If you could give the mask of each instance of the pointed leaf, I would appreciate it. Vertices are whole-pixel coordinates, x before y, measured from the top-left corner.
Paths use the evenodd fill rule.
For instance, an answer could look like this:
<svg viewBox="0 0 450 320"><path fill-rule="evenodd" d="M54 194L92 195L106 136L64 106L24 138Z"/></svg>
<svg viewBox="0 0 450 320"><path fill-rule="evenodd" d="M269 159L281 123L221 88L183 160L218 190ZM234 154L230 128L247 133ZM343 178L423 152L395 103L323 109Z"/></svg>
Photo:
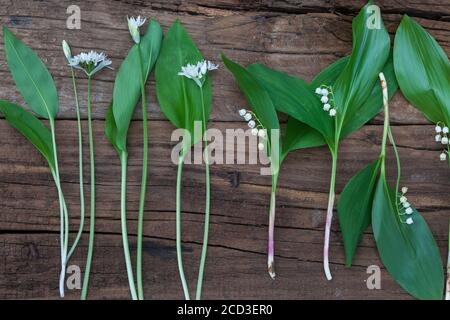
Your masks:
<svg viewBox="0 0 450 320"><path fill-rule="evenodd" d="M373 12L371 9L371 3L369 2L352 21L353 39L353 46L350 58L343 71L337 79L333 88L334 92L336 106L338 111L337 118L339 124L345 125L351 120L358 109L366 100L370 94L374 85L378 80L378 74L383 68L389 56L390 44L390 40L389 35L380 16L380 28L368 28L368 21L373 18Z"/></svg>
<svg viewBox="0 0 450 320"><path fill-rule="evenodd" d="M117 135L118 133L116 123L114 118L113 109L113 102L111 102L106 113L105 118L105 134L108 140L112 145L115 149L118 154L120 155L121 151L126 151L121 149L117 142Z"/></svg>
<svg viewBox="0 0 450 320"><path fill-rule="evenodd" d="M9 68L15 81L16 85L24 99L32 110L41 116L48 119L54 119L59 109L58 102L58 97L55 85L53 79L48 70L42 61L33 50L16 37L7 27L3 28L6 58Z"/></svg>
<svg viewBox="0 0 450 320"><path fill-rule="evenodd" d="M4 115L6 120L11 126L15 128L32 143L45 158L50 166L51 170L55 170L55 163L54 158L52 137L49 129L35 116L21 107L8 101L0 100L0 112Z"/></svg>
<svg viewBox="0 0 450 320"><path fill-rule="evenodd" d="M372 226L377 246L383 263L389 272L400 285L413 296L420 299L442 299L444 286L443 266L438 247L424 219L415 209L409 217L413 218L414 223L410 225L400 222L395 203L395 193L391 191L387 185L386 178L382 175L378 182L375 193L372 212Z"/></svg>
<svg viewBox="0 0 450 320"><path fill-rule="evenodd" d="M177 19L167 33L162 45L161 53L157 63L155 72L157 97L161 110L174 126L188 130L193 138L194 136L194 121L203 121L202 100L201 92L203 92L203 100L205 108L205 121L208 120L211 109L212 94L211 83L208 74L201 91L194 80L178 75L182 68L189 63L194 64L204 59L202 55L191 38ZM192 139L192 143L197 142Z"/></svg>
<svg viewBox="0 0 450 320"><path fill-rule="evenodd" d="M138 45L135 44L130 50L125 59L122 63L117 73L115 80L113 94L113 113L115 121L117 133L116 140L116 147L126 151L126 142L128 129L137 103L140 97L140 79L141 75L139 67ZM160 49L162 37L162 30L158 22L152 19L149 23L146 33L141 39L140 46L145 78L146 80L158 57Z"/></svg>
<svg viewBox="0 0 450 320"><path fill-rule="evenodd" d="M444 51L430 34L425 31L419 24L409 17L405 15L400 24L396 33L394 47L394 62L395 72L402 92L406 99L425 114L428 119L435 123L443 120L448 126L450 122L450 62Z"/></svg>
<svg viewBox="0 0 450 320"><path fill-rule="evenodd" d="M337 209L338 213L340 226L344 243L345 255L345 260L346 266L351 266L356 249L361 237L371 222L371 217L373 200L377 178L379 174L380 161L377 160L364 168L355 175L347 184L340 195Z"/></svg>

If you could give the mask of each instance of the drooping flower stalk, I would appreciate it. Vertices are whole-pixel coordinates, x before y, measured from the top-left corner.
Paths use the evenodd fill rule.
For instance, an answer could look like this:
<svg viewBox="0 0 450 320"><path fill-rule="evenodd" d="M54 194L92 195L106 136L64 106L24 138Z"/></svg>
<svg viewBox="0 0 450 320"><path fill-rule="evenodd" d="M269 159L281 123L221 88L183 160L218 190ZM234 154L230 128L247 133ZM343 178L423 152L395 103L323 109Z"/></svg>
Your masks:
<svg viewBox="0 0 450 320"><path fill-rule="evenodd" d="M333 215L335 196L336 173L337 169L337 163L339 142L340 130L337 119L337 109L332 86L321 85L323 86L316 88L315 93L321 96L321 101L323 104L323 110L329 114L329 116L334 118L335 136L335 140L334 145L330 146L330 151L332 159L332 165L330 183L329 195L326 218L324 236L323 259L323 266L325 275L328 280L332 280L332 277L329 265L329 250L330 238Z"/></svg>

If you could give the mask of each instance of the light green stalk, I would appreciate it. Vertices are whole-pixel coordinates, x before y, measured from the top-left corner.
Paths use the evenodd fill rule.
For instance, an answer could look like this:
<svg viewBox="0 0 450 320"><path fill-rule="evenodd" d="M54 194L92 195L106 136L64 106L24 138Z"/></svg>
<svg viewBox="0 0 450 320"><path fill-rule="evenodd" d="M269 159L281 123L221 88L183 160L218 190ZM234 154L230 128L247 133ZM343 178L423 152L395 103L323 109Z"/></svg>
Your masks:
<svg viewBox="0 0 450 320"><path fill-rule="evenodd" d="M92 123L91 100L91 76L88 76L88 104L87 102L88 116L89 139L90 161L91 194L90 203L90 220L89 237L88 250L85 270L82 289L81 297L82 301L86 299L87 295L88 286L93 253L94 244L95 226L95 162L94 147L93 134Z"/></svg>
<svg viewBox="0 0 450 320"><path fill-rule="evenodd" d="M184 272L182 259L181 236L181 181L183 164L186 153L184 145L180 151L178 166L177 176L176 193L176 247L178 267L183 290L186 300L190 300L190 296L188 287Z"/></svg>
<svg viewBox="0 0 450 320"><path fill-rule="evenodd" d="M67 263L75 250L81 238L83 232L85 216L84 188L83 173L83 153L82 132L80 110L74 71L72 67L71 69L72 81L75 100L76 111L78 128L78 135L79 157L79 181L80 203L80 218L79 229L75 239L71 247L67 256L66 263Z"/></svg>
<svg viewBox="0 0 450 320"><path fill-rule="evenodd" d="M130 255L129 248L127 228L126 205L126 196L127 174L127 165L128 155L126 151L122 151L120 156L121 164L121 225L122 237L126 267L129 285L130 291L131 296L133 300L137 300L137 295L135 286L133 273Z"/></svg>
<svg viewBox="0 0 450 320"><path fill-rule="evenodd" d="M61 270L60 274L59 285L60 297L63 298L64 296L64 292L67 254L68 238L69 229L68 226L68 213L66 208L60 180L58 159L57 152L55 132L55 126L54 119L50 118L49 121L51 130L53 149L54 158L55 162L55 168L52 172L57 189L59 201L60 211L60 232L61 254Z"/></svg>
<svg viewBox="0 0 450 320"><path fill-rule="evenodd" d="M204 103L203 90L200 85L200 91L202 111L202 142L203 140L205 145L204 149L205 169L206 190L205 201L205 209L204 232L201 257L198 276L197 285L196 296L196 300L201 300L202 289L203 277L206 261L208 242L209 232L210 210L210 171L209 164L208 143L206 135L206 130L207 126L206 121L206 112Z"/></svg>
<svg viewBox="0 0 450 320"><path fill-rule="evenodd" d="M145 80L142 60L141 47L138 43L138 55L140 71L141 96L141 100L143 128L143 153L142 172L140 196L139 204L138 221L137 246L137 282L138 296L140 300L144 299L142 271L142 251L143 229L143 223L145 202L148 170L148 120L145 90Z"/></svg>

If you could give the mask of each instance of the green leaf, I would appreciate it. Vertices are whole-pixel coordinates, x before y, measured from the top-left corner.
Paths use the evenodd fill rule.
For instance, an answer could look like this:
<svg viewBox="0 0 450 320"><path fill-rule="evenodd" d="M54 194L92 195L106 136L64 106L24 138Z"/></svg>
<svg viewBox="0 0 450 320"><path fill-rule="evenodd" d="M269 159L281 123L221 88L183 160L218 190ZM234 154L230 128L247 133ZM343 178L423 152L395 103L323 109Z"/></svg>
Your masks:
<svg viewBox="0 0 450 320"><path fill-rule="evenodd" d="M289 152L299 149L322 146L326 144L326 143L323 137L319 132L305 124L299 121L292 117L289 117L287 122L286 131L283 139L282 148L282 160L286 157Z"/></svg>
<svg viewBox="0 0 450 320"><path fill-rule="evenodd" d="M390 40L388 32L385 28L380 15L380 28L369 28L368 24L374 13L370 9L371 3L369 2L352 21L353 39L353 46L351 55L349 60L333 87L335 102L337 109L337 119L340 126L344 126L353 119L354 115L360 107L367 99L371 93L374 85L378 80L378 75L385 65L389 55L390 45ZM369 112L367 109L363 112Z"/></svg>
<svg viewBox="0 0 450 320"><path fill-rule="evenodd" d="M51 75L42 61L31 48L26 45L5 27L3 29L6 58L9 68L15 81L16 85L24 99L32 110L41 116L48 119L54 119L59 109L58 102L58 97L55 85Z"/></svg>
<svg viewBox="0 0 450 320"><path fill-rule="evenodd" d="M400 88L403 94L407 100L424 113L427 118L434 123L444 120L447 126L450 122L450 62L444 51L430 34L411 18L405 15L400 24L395 35L394 50L394 63L395 71Z"/></svg>
<svg viewBox="0 0 450 320"><path fill-rule="evenodd" d="M377 160L364 168L355 175L347 184L340 195L337 208L338 212L340 226L344 242L345 256L345 260L346 266L351 266L353 258L358 244L364 232L371 222L371 217L373 200L377 178L379 174L380 160Z"/></svg>
<svg viewBox="0 0 450 320"><path fill-rule="evenodd" d="M334 85L336 80L341 74L350 60L350 56L346 56L332 63L325 68L317 75L313 79L310 86L312 91L324 84L329 85Z"/></svg>
<svg viewBox="0 0 450 320"><path fill-rule="evenodd" d="M8 101L0 100L0 112L4 115L6 120L11 126L15 128L32 143L45 158L49 165L51 170L55 170L55 162L54 158L52 137L48 128L35 116L21 107Z"/></svg>
<svg viewBox="0 0 450 320"><path fill-rule="evenodd" d="M386 178L382 175L379 180L375 192L372 214L372 226L377 246L383 263L389 272L400 285L413 296L420 299L442 299L444 286L443 266L438 247L423 217L415 210L407 217L412 217L414 223L410 225L400 222L396 208L395 193L391 191L387 185Z"/></svg>
<svg viewBox="0 0 450 320"><path fill-rule="evenodd" d="M248 70L268 93L278 111L285 113L294 118L308 125L321 133L326 140L332 143L334 134L334 127L332 119L322 110L322 106L320 102L314 94L308 84L301 79L287 74L283 72L271 69L261 64L253 64L248 67Z"/></svg>
<svg viewBox="0 0 450 320"><path fill-rule="evenodd" d="M117 135L118 133L116 123L114 118L113 109L113 102L111 102L108 108L107 112L105 116L105 134L108 140L113 146L119 155L120 155L121 151L126 151L121 149L117 142Z"/></svg>
<svg viewBox="0 0 450 320"><path fill-rule="evenodd" d="M381 110L383 105L382 90L379 81L376 81L369 96L363 104L355 109L351 118L344 125L341 135L344 137L361 128L366 123L378 114ZM385 76L388 88L388 96L389 100L393 97L398 88L398 84L395 76L392 58L391 54L383 69L383 72Z"/></svg>
<svg viewBox="0 0 450 320"><path fill-rule="evenodd" d="M212 96L211 82L208 76L203 84L202 90L200 90L196 83L191 79L178 75L182 67L189 63L194 64L204 59L202 55L191 38L177 19L167 33L162 45L161 53L156 65L155 75L156 79L156 89L158 101L162 111L175 127L186 129L194 138L194 121L203 121L202 100L201 91L203 94L203 98L205 109L205 122L210 116ZM193 144L197 141L191 140Z"/></svg>
<svg viewBox="0 0 450 320"><path fill-rule="evenodd" d="M117 133L115 138L116 143L115 147L125 151L128 129L135 110L136 105L140 97L140 81L141 73L139 67L138 45L136 43L130 50L125 59L122 63L116 75L113 93L113 106L112 108L116 126ZM158 22L152 19L149 23L145 34L141 39L140 45L145 78L145 82L158 57L162 39L162 30Z"/></svg>

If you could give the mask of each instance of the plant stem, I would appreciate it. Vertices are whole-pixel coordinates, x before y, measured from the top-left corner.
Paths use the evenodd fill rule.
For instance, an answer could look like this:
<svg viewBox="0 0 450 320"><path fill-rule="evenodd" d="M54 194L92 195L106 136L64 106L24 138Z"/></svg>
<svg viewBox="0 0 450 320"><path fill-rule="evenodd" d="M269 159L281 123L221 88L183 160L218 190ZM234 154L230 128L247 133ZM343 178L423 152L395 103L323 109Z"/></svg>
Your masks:
<svg viewBox="0 0 450 320"><path fill-rule="evenodd" d="M275 279L276 274L274 264L274 234L275 222L276 200L276 192L278 176L278 172L272 175L272 187L270 200L269 215L269 220L268 243L268 272L271 278Z"/></svg>
<svg viewBox="0 0 450 320"><path fill-rule="evenodd" d="M60 209L60 232L61 254L61 269L59 281L59 285L60 297L63 299L64 295L65 275L66 271L67 244L66 237L67 239L66 233L68 236L68 214L67 210L64 210L64 201L63 194L60 181L59 168L57 153L55 131L55 126L54 119L50 118L49 121L51 130L53 149L54 158L55 162L54 174L54 178L57 189L59 201Z"/></svg>
<svg viewBox="0 0 450 320"><path fill-rule="evenodd" d="M324 241L323 256L323 264L324 270L327 280L332 280L331 272L329 266L329 248L331 227L332 223L333 213L335 194L335 185L337 166L338 144L338 140L336 142L334 150L331 150L332 162L332 169L330 182L329 199L328 203L326 220L325 229Z"/></svg>
<svg viewBox="0 0 450 320"><path fill-rule="evenodd" d="M449 223L449 229L448 248L447 267L447 274L446 291L445 300L450 300L450 220Z"/></svg>
<svg viewBox="0 0 450 320"><path fill-rule="evenodd" d="M127 170L127 162L128 156L127 152L123 151L120 156L121 164L121 214L121 223L122 237L124 252L126 267L128 278L129 285L131 296L133 300L137 300L137 295L135 286L133 273L130 255L129 249L127 229L126 204L126 192Z"/></svg>
<svg viewBox="0 0 450 320"><path fill-rule="evenodd" d="M140 300L144 299L142 275L142 249L143 227L143 222L145 201L147 180L148 162L148 133L147 108L145 90L145 83L140 43L138 45L138 52L140 71L141 97L141 101L143 124L143 153L142 172L138 219L137 248L137 284L138 296Z"/></svg>
<svg viewBox="0 0 450 320"><path fill-rule="evenodd" d="M88 250L85 270L82 289L81 298L82 300L86 300L89 281L90 271L93 253L94 242L95 228L95 164L94 147L93 134L92 123L91 100L91 78L89 75L88 80L88 99L87 104L88 118L89 140L90 162L90 181L91 185L90 187L91 191L90 202L90 226L89 235Z"/></svg>
<svg viewBox="0 0 450 320"><path fill-rule="evenodd" d="M176 193L176 247L178 266L180 276L185 297L186 300L190 300L189 290L185 276L183 267L181 247L181 182L182 170L184 159L186 154L184 148L180 152L178 164L177 178Z"/></svg>
<svg viewBox="0 0 450 320"><path fill-rule="evenodd" d="M202 140L205 144L204 150L205 168L206 191L205 200L205 209L204 232L201 257L198 276L197 285L196 296L196 300L200 300L201 298L203 277L206 260L209 232L210 208L210 171L209 164L208 143L206 135L206 112L204 103L203 90L200 86L201 103L202 107Z"/></svg>
<svg viewBox="0 0 450 320"><path fill-rule="evenodd" d="M81 238L83 232L85 215L84 188L83 173L83 154L82 133L81 120L79 103L78 98L74 71L72 67L71 69L72 81L75 99L76 113L77 117L78 131L79 160L79 181L80 203L80 218L79 229L75 239L71 247L67 256L67 263L70 258L75 250Z"/></svg>
<svg viewBox="0 0 450 320"><path fill-rule="evenodd" d="M380 79L382 90L383 95L384 115L384 123L382 140L381 151L380 157L382 161L381 166L381 175L385 175L385 164L386 150L387 140L390 129L389 111L387 85L383 73L380 73Z"/></svg>

